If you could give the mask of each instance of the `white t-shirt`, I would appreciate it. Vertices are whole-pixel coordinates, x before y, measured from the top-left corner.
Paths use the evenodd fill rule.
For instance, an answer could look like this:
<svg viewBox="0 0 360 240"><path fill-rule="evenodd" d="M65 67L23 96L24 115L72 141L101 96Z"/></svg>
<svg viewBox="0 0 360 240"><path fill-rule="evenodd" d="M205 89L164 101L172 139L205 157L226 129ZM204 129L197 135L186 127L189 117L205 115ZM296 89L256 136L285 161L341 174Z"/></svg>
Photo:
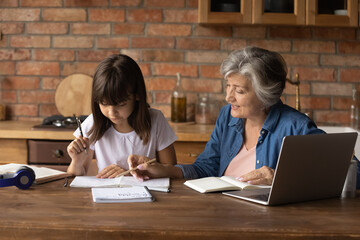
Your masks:
<svg viewBox="0 0 360 240"><path fill-rule="evenodd" d="M156 109L150 109L151 122L152 126L150 140L145 146L135 131L127 133L120 133L112 126L106 131L101 139L90 145L90 149L95 150L96 158L99 172L104 168L112 164L115 164L126 170L129 169L127 159L129 155L133 154L145 156L151 159L156 157L156 151L161 151L177 140L177 137L168 123L161 111ZM88 132L93 125L93 116L91 113L82 124L82 128L84 136L89 138ZM75 138L81 135L78 128L74 133Z"/></svg>

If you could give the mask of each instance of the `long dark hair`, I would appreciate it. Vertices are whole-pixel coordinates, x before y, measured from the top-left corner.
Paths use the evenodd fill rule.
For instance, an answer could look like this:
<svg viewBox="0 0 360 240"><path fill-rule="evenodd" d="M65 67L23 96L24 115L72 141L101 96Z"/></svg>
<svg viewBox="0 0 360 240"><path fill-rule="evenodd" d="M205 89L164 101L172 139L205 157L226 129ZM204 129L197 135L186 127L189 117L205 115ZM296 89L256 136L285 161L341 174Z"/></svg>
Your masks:
<svg viewBox="0 0 360 240"><path fill-rule="evenodd" d="M98 140L103 136L105 132L112 124L110 120L102 114L99 105L101 103L105 103L109 105L117 105L126 101L132 96L135 102L133 111L128 119L128 123L132 127L142 140L144 144L148 143L150 137L151 125L151 120L149 110L149 105L147 102L147 94L144 79L141 71L138 65L133 59L128 56L120 54L114 54L104 59L98 66L93 78L92 91L92 95L91 99L92 103L92 111L94 120L94 124L89 132L90 138L90 142L92 143Z"/></svg>

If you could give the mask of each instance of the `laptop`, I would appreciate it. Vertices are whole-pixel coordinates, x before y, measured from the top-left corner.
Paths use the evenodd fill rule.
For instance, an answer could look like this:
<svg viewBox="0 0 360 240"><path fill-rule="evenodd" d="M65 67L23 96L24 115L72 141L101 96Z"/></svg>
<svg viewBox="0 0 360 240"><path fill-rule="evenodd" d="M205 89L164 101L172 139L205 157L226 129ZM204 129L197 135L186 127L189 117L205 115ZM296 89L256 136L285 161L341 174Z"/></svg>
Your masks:
<svg viewBox="0 0 360 240"><path fill-rule="evenodd" d="M287 136L283 138L282 144L271 188L237 191L222 192L225 195L246 200L265 205L276 205L299 202L322 199L340 197L354 150L355 143L358 135L355 131L348 133L319 134L305 135Z"/></svg>

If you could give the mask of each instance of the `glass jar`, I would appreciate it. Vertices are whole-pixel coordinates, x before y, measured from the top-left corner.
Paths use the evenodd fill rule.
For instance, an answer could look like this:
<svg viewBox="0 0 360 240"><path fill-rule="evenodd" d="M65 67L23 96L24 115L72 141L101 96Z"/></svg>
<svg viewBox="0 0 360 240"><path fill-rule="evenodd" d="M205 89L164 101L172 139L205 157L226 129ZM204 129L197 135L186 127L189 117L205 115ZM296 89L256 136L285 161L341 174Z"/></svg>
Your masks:
<svg viewBox="0 0 360 240"><path fill-rule="evenodd" d="M197 100L196 107L195 122L198 124L215 124L216 121L218 116L220 106L218 102L214 99L209 96L209 94L205 94L207 95L199 95Z"/></svg>

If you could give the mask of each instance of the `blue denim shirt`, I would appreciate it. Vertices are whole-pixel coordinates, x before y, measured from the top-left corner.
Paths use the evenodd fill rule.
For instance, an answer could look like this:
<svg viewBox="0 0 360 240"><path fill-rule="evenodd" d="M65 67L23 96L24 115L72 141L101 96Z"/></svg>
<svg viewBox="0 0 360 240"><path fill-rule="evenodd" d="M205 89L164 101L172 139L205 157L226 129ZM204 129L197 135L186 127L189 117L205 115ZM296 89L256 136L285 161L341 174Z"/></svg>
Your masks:
<svg viewBox="0 0 360 240"><path fill-rule="evenodd" d="M231 161L238 153L243 143L244 119L238 118L233 118L230 113L231 105L225 105L220 112L215 127L207 144L204 150L197 158L193 164L185 165L176 165L182 169L183 174L185 179L198 178L212 176L222 176ZM256 147L256 156L255 169L265 166L275 169L277 164L278 157L282 142L284 136L293 135L301 135L325 133L320 129L318 129L315 123L305 115L279 101L278 103L272 106L261 130L260 135Z"/></svg>

